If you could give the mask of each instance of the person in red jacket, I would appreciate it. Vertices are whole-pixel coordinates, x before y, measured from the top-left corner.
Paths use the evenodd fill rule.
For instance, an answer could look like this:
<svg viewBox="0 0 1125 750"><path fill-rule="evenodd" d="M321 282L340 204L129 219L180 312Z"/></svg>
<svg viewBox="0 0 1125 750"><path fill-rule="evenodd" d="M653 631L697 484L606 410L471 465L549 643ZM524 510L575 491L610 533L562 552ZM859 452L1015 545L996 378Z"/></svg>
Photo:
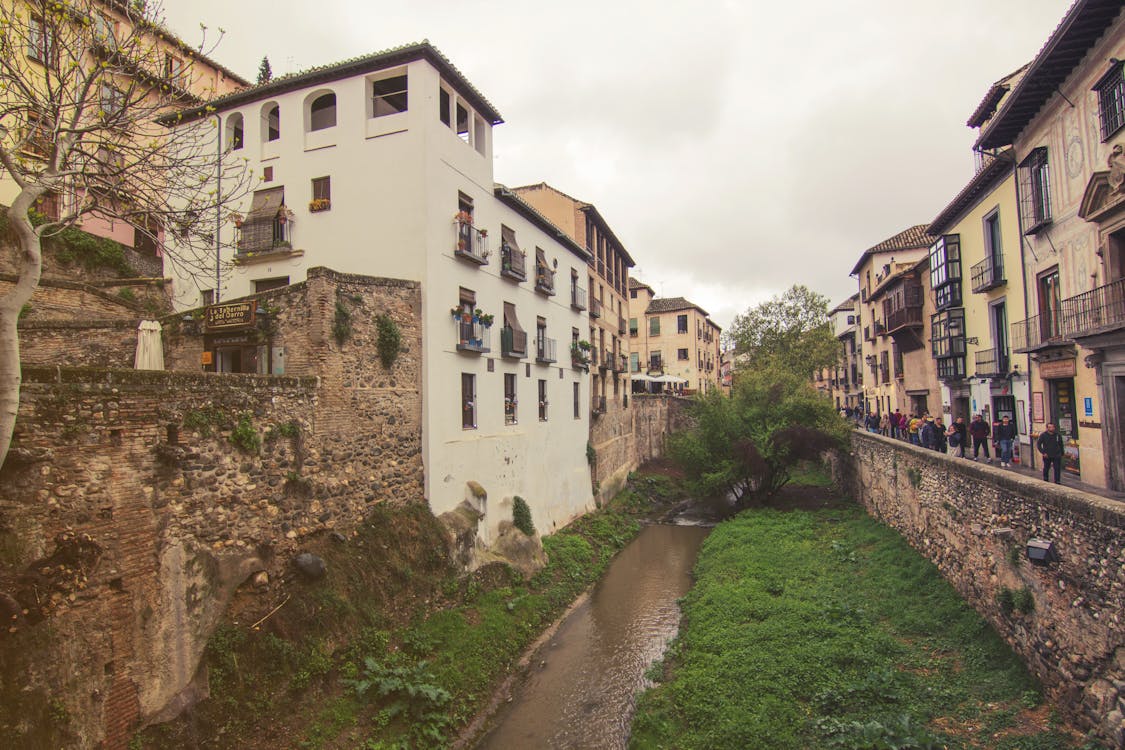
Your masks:
<svg viewBox="0 0 1125 750"><path fill-rule="evenodd" d="M987 463L992 463L989 446L989 439L991 432L990 424L984 420L980 414L975 414L969 426L969 433L972 439L973 445L973 461L977 460L982 447Z"/></svg>

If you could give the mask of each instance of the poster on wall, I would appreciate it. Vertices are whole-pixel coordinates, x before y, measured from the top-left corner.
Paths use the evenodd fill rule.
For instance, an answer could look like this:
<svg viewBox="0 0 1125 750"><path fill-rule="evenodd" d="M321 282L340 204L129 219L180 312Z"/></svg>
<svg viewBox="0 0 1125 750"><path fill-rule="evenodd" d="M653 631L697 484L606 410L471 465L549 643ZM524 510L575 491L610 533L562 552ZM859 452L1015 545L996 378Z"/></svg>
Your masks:
<svg viewBox="0 0 1125 750"><path fill-rule="evenodd" d="M1032 393L1032 421L1036 423L1041 423L1045 421L1044 414L1044 395L1041 391Z"/></svg>
<svg viewBox="0 0 1125 750"><path fill-rule="evenodd" d="M1093 401L1092 397L1084 397L1083 402L1083 409L1085 417L1093 417Z"/></svg>

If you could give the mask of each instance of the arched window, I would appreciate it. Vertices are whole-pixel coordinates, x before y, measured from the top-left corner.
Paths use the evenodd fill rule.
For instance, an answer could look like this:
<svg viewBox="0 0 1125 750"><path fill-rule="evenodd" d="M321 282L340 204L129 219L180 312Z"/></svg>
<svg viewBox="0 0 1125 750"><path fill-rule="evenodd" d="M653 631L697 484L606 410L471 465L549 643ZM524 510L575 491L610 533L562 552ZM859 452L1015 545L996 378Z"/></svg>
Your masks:
<svg viewBox="0 0 1125 750"><path fill-rule="evenodd" d="M279 105L275 104L268 104L263 111L263 133L265 141L274 141L280 139L280 112Z"/></svg>
<svg viewBox="0 0 1125 750"><path fill-rule="evenodd" d="M309 130L314 131L334 127L336 123L336 95L332 93L326 93L313 100L310 106Z"/></svg>
<svg viewBox="0 0 1125 750"><path fill-rule="evenodd" d="M227 147L231 150L238 150L243 148L244 144L244 122L242 114L238 113L234 113L228 117L227 124Z"/></svg>

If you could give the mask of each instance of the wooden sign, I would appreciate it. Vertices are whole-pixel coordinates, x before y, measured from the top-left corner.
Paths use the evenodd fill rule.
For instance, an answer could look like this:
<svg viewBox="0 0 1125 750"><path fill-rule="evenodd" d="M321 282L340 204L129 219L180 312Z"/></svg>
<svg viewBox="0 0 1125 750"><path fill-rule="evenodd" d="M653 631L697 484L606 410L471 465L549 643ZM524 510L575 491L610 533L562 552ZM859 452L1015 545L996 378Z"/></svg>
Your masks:
<svg viewBox="0 0 1125 750"><path fill-rule="evenodd" d="M1076 373L1076 359L1068 359L1049 361L1039 363L1039 372L1041 377L1045 379L1055 379L1075 377Z"/></svg>
<svg viewBox="0 0 1125 750"><path fill-rule="evenodd" d="M213 305L205 308L205 328L209 331L254 326L256 302L236 302L227 304Z"/></svg>
<svg viewBox="0 0 1125 750"><path fill-rule="evenodd" d="M1032 392L1032 419L1033 423L1040 423L1044 422L1044 403L1043 392Z"/></svg>
<svg viewBox="0 0 1125 750"><path fill-rule="evenodd" d="M201 352L201 365L206 366L213 364L213 357L212 352L208 351Z"/></svg>

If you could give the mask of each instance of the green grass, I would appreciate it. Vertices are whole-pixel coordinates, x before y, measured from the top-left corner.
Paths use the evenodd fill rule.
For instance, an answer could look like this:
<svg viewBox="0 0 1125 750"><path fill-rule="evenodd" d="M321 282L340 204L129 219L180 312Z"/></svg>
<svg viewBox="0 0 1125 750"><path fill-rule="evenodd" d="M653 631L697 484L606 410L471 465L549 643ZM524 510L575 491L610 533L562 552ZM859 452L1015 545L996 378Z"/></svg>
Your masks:
<svg viewBox="0 0 1125 750"><path fill-rule="evenodd" d="M667 681L641 696L630 746L636 748L811 748L1068 747L1066 734L1043 730L1032 736L1014 736L1015 717L1038 687L1018 658L924 558L911 549L899 535L853 508L811 512L748 511L717 528L705 542L696 567L697 583L684 601L684 625L668 659Z"/></svg>
<svg viewBox="0 0 1125 750"><path fill-rule="evenodd" d="M790 476L790 484L798 486L825 487L831 487L833 483L828 467L823 464L805 461L795 467Z"/></svg>

